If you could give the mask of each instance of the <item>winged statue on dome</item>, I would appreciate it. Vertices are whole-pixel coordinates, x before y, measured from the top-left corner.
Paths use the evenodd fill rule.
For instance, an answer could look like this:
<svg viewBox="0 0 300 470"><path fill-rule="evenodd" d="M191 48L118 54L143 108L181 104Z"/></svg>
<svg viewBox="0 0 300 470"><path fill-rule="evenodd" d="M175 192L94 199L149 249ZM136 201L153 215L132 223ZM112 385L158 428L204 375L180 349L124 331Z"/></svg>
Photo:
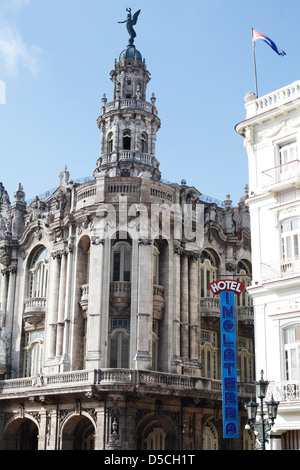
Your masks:
<svg viewBox="0 0 300 470"><path fill-rule="evenodd" d="M126 23L127 30L130 36L130 41L129 39L130 44L133 44L136 34L133 28L134 25L136 25L138 18L139 15L141 10L139 10L132 16L131 12L131 8L126 8L127 13L128 12L127 18L125 21L117 22L120 23Z"/></svg>

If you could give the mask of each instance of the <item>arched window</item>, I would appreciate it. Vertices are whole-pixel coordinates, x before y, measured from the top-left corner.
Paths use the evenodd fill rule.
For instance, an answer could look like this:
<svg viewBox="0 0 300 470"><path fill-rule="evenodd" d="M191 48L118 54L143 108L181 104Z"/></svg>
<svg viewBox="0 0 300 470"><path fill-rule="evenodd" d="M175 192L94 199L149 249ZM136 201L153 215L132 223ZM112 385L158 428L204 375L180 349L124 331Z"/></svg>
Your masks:
<svg viewBox="0 0 300 470"><path fill-rule="evenodd" d="M159 335L158 337L159 329L159 322L155 319L152 323L152 370L157 371L158 369L158 360L159 342Z"/></svg>
<svg viewBox="0 0 300 470"><path fill-rule="evenodd" d="M252 305L251 300L247 292L247 287L251 286L251 269L248 263L244 261L240 261L238 264L237 275L238 273L238 280L246 285L241 294L241 295L237 296L237 303L239 307L243 307L250 306Z"/></svg>
<svg viewBox="0 0 300 470"><path fill-rule="evenodd" d="M200 294L202 298L208 297L212 296L209 286L210 283L216 281L217 277L217 263L215 255L211 252L207 250L203 250L201 254L200 262L201 274L200 285L201 287Z"/></svg>
<svg viewBox="0 0 300 470"><path fill-rule="evenodd" d="M254 353L253 340L249 338L239 337L238 340L238 367L240 371L240 382L253 382L254 378Z"/></svg>
<svg viewBox="0 0 300 470"><path fill-rule="evenodd" d="M107 153L111 153L113 150L113 133L111 132L109 132L107 139Z"/></svg>
<svg viewBox="0 0 300 470"><path fill-rule="evenodd" d="M131 131L127 129L123 133L123 150L131 150Z"/></svg>
<svg viewBox="0 0 300 470"><path fill-rule="evenodd" d="M284 343L285 365L285 380L289 381L296 380L298 381L300 378L300 325L297 325L284 329Z"/></svg>
<svg viewBox="0 0 300 470"><path fill-rule="evenodd" d="M141 152L144 153L148 153L148 137L147 133L143 132L141 136Z"/></svg>
<svg viewBox="0 0 300 470"><path fill-rule="evenodd" d="M110 368L129 368L129 357L130 335L130 320L127 318L111 318L110 332L109 337L109 353L108 362Z"/></svg>
<svg viewBox="0 0 300 470"><path fill-rule="evenodd" d="M156 243L153 246L153 284L155 285L159 285L159 257L160 253Z"/></svg>
<svg viewBox="0 0 300 470"><path fill-rule="evenodd" d="M218 355L217 332L201 330L201 340L200 349L202 369L202 375L207 378L218 379Z"/></svg>
<svg viewBox="0 0 300 470"><path fill-rule="evenodd" d="M42 366L44 347L44 330L38 330L34 331L25 333L24 363L24 377L31 377L36 375L42 372Z"/></svg>
<svg viewBox="0 0 300 470"><path fill-rule="evenodd" d="M203 450L218 450L218 435L217 431L215 427L212 423L208 423L205 427L204 429L203 436Z"/></svg>
<svg viewBox="0 0 300 470"><path fill-rule="evenodd" d="M115 281L119 281L130 282L131 280L131 248L130 244L126 241L120 241L115 244L112 249L112 267L111 280L115 282Z"/></svg>
<svg viewBox="0 0 300 470"><path fill-rule="evenodd" d="M249 429L244 429L243 434L243 450L255 450L255 438L253 430L251 428Z"/></svg>
<svg viewBox="0 0 300 470"><path fill-rule="evenodd" d="M165 446L166 434L162 425L159 421L155 421L148 426L143 434L142 441L142 450L165 450Z"/></svg>
<svg viewBox="0 0 300 470"><path fill-rule="evenodd" d="M132 98L133 94L133 83L129 78L126 82L125 89L126 98Z"/></svg>
<svg viewBox="0 0 300 470"><path fill-rule="evenodd" d="M48 274L48 263L49 255L47 250L44 246L36 253L31 262L29 268L29 298L44 298L47 296Z"/></svg>

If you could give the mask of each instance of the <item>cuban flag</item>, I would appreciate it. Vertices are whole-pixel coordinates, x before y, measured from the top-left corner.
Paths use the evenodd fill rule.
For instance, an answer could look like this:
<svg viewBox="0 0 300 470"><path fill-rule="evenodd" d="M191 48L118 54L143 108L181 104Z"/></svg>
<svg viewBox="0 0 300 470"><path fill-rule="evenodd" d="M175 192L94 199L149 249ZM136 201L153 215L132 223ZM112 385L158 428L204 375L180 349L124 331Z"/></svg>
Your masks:
<svg viewBox="0 0 300 470"><path fill-rule="evenodd" d="M256 41L262 40L263 41L267 43L277 54L281 56L285 56L287 54L279 47L269 38L264 35L253 29L252 28L252 32L253 48L255 45Z"/></svg>

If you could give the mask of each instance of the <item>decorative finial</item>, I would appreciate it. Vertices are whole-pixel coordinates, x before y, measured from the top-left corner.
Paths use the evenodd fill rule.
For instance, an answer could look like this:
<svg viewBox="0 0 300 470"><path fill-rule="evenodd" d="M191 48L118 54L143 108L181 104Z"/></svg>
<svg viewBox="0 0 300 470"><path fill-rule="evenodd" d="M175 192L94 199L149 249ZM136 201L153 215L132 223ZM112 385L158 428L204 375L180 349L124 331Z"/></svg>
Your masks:
<svg viewBox="0 0 300 470"><path fill-rule="evenodd" d="M129 43L131 45L133 45L136 34L133 28L134 25L136 25L138 18L139 15L141 10L138 10L132 17L131 12L131 8L126 8L127 13L128 12L127 18L125 21L117 22L120 23L126 23L127 30L130 36Z"/></svg>
<svg viewBox="0 0 300 470"><path fill-rule="evenodd" d="M23 190L23 187L20 182L17 187L17 189L15 193L14 194L15 199L20 202L23 202L25 198L25 194Z"/></svg>
<svg viewBox="0 0 300 470"><path fill-rule="evenodd" d="M231 205L232 203L232 200L230 198L230 194L227 194L226 197L227 198L224 202L224 203L228 209Z"/></svg>

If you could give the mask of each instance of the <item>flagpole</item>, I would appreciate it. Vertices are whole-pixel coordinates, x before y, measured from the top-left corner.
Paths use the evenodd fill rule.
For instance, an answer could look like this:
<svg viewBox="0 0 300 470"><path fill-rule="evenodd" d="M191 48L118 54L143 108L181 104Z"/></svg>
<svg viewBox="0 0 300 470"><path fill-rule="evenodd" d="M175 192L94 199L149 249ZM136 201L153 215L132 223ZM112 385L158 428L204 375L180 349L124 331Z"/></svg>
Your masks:
<svg viewBox="0 0 300 470"><path fill-rule="evenodd" d="M257 77L256 64L255 47L253 40L253 27L252 29L252 41L253 53L254 67L255 77L256 93L256 98L258 98L258 92Z"/></svg>

